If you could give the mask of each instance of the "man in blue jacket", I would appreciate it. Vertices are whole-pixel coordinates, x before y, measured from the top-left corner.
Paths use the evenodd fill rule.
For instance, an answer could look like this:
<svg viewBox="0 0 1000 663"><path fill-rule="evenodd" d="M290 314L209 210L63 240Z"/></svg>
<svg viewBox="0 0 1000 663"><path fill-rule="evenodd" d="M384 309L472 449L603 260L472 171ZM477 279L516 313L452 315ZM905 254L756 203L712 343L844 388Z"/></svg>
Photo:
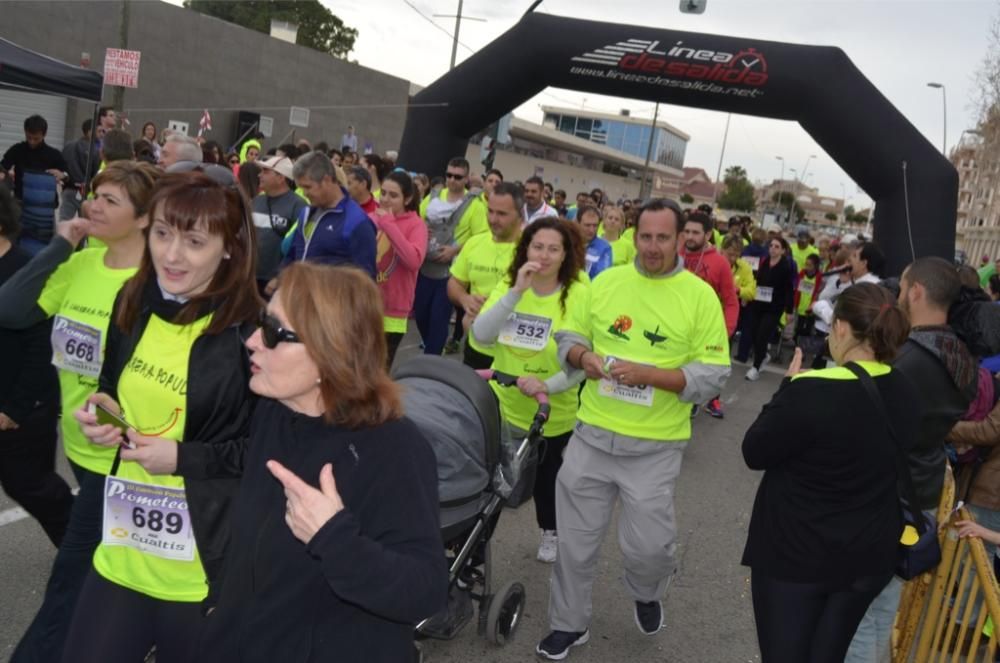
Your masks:
<svg viewBox="0 0 1000 663"><path fill-rule="evenodd" d="M300 259L332 265L353 265L365 271L374 279L376 256L376 229L363 210L351 198L338 181L334 166L325 154L315 151L301 156L294 165L293 173L296 183L310 202L310 206L303 211L284 265Z"/></svg>
<svg viewBox="0 0 1000 663"><path fill-rule="evenodd" d="M595 207L584 206L578 208L577 217L583 239L586 244L586 261L585 270L590 278L594 279L599 273L612 266L612 249L610 244L602 238L597 236L600 220L600 213Z"/></svg>

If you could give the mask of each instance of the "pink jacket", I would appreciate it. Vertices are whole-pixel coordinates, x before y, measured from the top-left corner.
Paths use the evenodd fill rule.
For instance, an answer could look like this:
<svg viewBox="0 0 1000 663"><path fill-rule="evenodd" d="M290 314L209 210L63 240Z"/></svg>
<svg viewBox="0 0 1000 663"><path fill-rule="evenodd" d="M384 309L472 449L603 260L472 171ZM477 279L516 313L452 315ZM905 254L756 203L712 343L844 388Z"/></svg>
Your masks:
<svg viewBox="0 0 1000 663"><path fill-rule="evenodd" d="M408 211L395 217L390 214L380 216L377 211L369 215L376 227L376 278L383 300L384 314L389 317L407 318L412 310L418 271L424 260L428 238L426 225L416 212Z"/></svg>

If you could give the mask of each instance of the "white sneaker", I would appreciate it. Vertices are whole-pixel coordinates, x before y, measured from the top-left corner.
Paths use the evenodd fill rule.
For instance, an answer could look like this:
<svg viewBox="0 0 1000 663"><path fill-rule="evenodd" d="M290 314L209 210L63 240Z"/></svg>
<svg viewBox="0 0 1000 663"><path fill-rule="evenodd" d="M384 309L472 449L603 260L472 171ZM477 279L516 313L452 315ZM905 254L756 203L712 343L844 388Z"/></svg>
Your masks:
<svg viewBox="0 0 1000 663"><path fill-rule="evenodd" d="M751 366L751 368L746 372L745 379L752 382L758 380L760 376L759 370L755 367Z"/></svg>
<svg viewBox="0 0 1000 663"><path fill-rule="evenodd" d="M537 554L537 559L542 562L547 563L552 563L556 562L558 537L556 530L542 530L541 541Z"/></svg>

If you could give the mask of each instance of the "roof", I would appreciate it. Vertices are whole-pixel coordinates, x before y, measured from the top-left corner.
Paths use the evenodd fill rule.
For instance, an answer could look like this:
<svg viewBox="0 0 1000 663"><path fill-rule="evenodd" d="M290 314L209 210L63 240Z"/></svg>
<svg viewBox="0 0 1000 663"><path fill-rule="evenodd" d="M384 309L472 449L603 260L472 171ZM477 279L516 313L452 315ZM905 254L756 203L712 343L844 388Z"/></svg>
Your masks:
<svg viewBox="0 0 1000 663"><path fill-rule="evenodd" d="M700 176L705 178L709 184L713 181L704 169L699 167L683 167L683 176L685 181L688 182Z"/></svg>
<svg viewBox="0 0 1000 663"><path fill-rule="evenodd" d="M617 114L604 113L585 109L581 109L562 107L546 106L542 105L541 108L543 112L564 115L571 115L577 117L618 121L633 125L648 126L652 123L652 119L639 118ZM658 119L656 123L657 127L664 129L676 135L686 141L690 140L691 136L665 121Z"/></svg>
<svg viewBox="0 0 1000 663"><path fill-rule="evenodd" d="M94 71L70 65L50 57L21 47L5 39L0 39L0 88L49 94L74 98L97 103L101 101L103 90L103 75Z"/></svg>

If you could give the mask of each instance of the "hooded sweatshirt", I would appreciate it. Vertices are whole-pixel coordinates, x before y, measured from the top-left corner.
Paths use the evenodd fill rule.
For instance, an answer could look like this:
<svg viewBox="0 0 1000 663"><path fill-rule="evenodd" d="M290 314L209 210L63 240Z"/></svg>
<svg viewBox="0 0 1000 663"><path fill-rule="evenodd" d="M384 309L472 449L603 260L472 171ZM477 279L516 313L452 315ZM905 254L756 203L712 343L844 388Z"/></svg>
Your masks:
<svg viewBox="0 0 1000 663"><path fill-rule="evenodd" d="M693 252L681 247L680 254L684 261L685 268L709 284L715 291L722 305L728 335L732 336L735 331L739 313L739 299L733 279L732 270L727 259L719 253L713 246L706 244L701 251Z"/></svg>
<svg viewBox="0 0 1000 663"><path fill-rule="evenodd" d="M416 212L406 211L401 216L370 214L369 217L376 226L376 280L382 295L385 317L407 319L412 308L418 271L424 259L427 247L428 230L426 225Z"/></svg>

